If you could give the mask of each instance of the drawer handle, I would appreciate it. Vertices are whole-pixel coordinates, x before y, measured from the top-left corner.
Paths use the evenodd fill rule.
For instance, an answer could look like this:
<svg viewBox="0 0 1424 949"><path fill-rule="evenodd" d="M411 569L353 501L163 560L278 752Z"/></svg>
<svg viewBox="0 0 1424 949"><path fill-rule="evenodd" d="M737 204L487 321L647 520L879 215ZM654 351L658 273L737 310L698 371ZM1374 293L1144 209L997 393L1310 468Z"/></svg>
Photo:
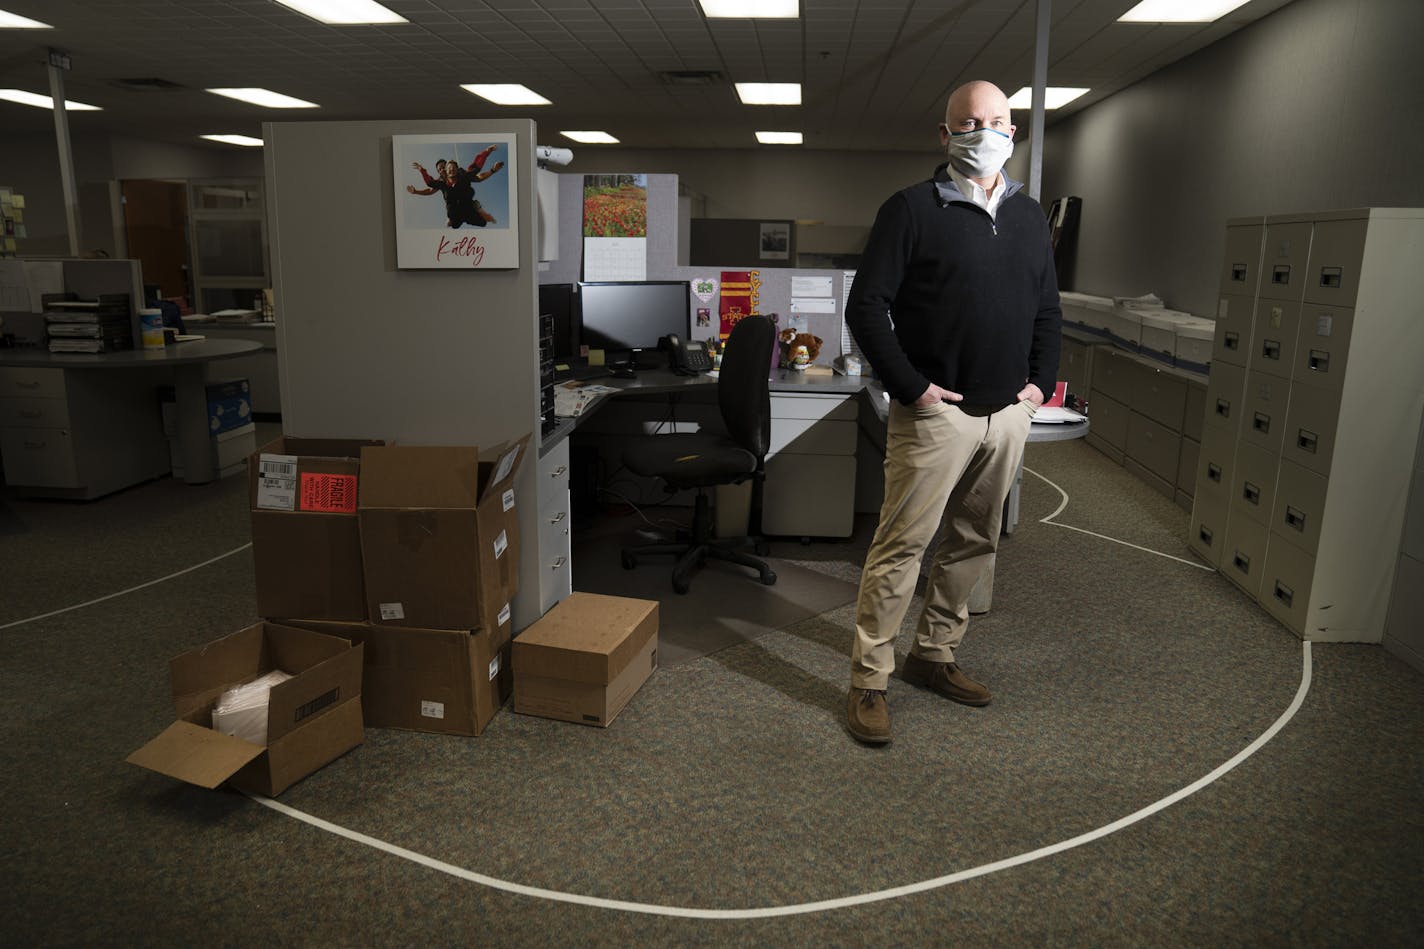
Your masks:
<svg viewBox="0 0 1424 949"><path fill-rule="evenodd" d="M1338 267L1322 267L1320 275L1320 287L1334 288L1339 289L1342 285L1342 268Z"/></svg>
<svg viewBox="0 0 1424 949"><path fill-rule="evenodd" d="M1277 580L1274 584L1273 594L1275 598L1284 604L1287 608L1291 607L1293 599L1293 589L1285 585Z"/></svg>
<svg viewBox="0 0 1424 949"><path fill-rule="evenodd" d="M1231 415L1231 401L1219 397L1216 401L1216 412L1221 418L1229 419Z"/></svg>
<svg viewBox="0 0 1424 949"><path fill-rule="evenodd" d="M1281 286L1288 285L1290 281L1290 265L1274 265L1272 273L1272 283Z"/></svg>
<svg viewBox="0 0 1424 949"><path fill-rule="evenodd" d="M1313 371L1324 372L1328 372L1328 368L1330 359L1330 355L1328 351L1314 350L1310 350L1308 364L1308 368Z"/></svg>
<svg viewBox="0 0 1424 949"><path fill-rule="evenodd" d="M1199 525L1199 537L1208 547L1212 544L1214 537L1214 532L1208 527L1204 525Z"/></svg>
<svg viewBox="0 0 1424 949"><path fill-rule="evenodd" d="M1279 341L1263 339L1262 356L1265 358L1279 361L1280 357L1281 345Z"/></svg>
<svg viewBox="0 0 1424 949"><path fill-rule="evenodd" d="M1214 463L1208 463L1207 468L1207 475L1208 479L1217 483L1221 483L1223 474L1221 467Z"/></svg>
<svg viewBox="0 0 1424 949"><path fill-rule="evenodd" d="M1259 432L1265 434L1269 433L1271 420L1269 415L1258 412L1254 414L1253 427Z"/></svg>
<svg viewBox="0 0 1424 949"><path fill-rule="evenodd" d="M1259 505L1260 497L1260 490L1258 486L1246 480L1243 485L1243 490L1242 495L1244 500L1253 505Z"/></svg>
<svg viewBox="0 0 1424 949"><path fill-rule="evenodd" d="M1238 551L1233 555L1233 564L1242 574L1249 574L1250 564L1250 557L1242 552Z"/></svg>
<svg viewBox="0 0 1424 949"><path fill-rule="evenodd" d="M24 418L35 419L40 418L42 414L39 410L31 409L25 409L20 411L20 417Z"/></svg>
<svg viewBox="0 0 1424 949"><path fill-rule="evenodd" d="M551 570L560 570L567 562L567 556L560 556L555 559L551 566Z"/></svg>
<svg viewBox="0 0 1424 949"><path fill-rule="evenodd" d="M40 387L40 383L36 381L19 381L17 384L19 388L26 389L37 389Z"/></svg>
<svg viewBox="0 0 1424 949"><path fill-rule="evenodd" d="M551 472L551 477L556 479L562 476L568 469L566 465L560 465Z"/></svg>
<svg viewBox="0 0 1424 949"><path fill-rule="evenodd" d="M566 516L566 512L561 511L549 519L549 523L556 524L562 521Z"/></svg>
<svg viewBox="0 0 1424 949"><path fill-rule="evenodd" d="M1306 517L1306 513L1291 506L1287 505L1285 513L1285 521L1287 525L1298 531L1303 533Z"/></svg>
<svg viewBox="0 0 1424 949"><path fill-rule="evenodd" d="M1242 263L1233 263L1231 266L1231 280L1237 282L1245 282L1247 276L1248 268L1246 264Z"/></svg>
<svg viewBox="0 0 1424 949"><path fill-rule="evenodd" d="M1224 348L1231 350L1239 350L1240 344L1239 333L1232 331L1226 331L1224 335Z"/></svg>
<svg viewBox="0 0 1424 949"><path fill-rule="evenodd" d="M1318 436L1313 432L1300 428L1297 441L1300 449L1309 453L1314 454L1317 452Z"/></svg>

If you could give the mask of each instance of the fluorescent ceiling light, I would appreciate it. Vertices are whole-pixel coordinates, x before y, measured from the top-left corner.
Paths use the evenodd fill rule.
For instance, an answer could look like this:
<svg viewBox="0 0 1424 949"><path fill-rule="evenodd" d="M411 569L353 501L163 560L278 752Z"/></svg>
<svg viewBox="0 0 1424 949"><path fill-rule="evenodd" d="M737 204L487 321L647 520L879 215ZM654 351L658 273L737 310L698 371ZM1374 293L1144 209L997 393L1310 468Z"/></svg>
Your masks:
<svg viewBox="0 0 1424 949"><path fill-rule="evenodd" d="M228 144L251 147L262 147L264 143L263 139L237 134L207 134L199 137L206 140Z"/></svg>
<svg viewBox="0 0 1424 949"><path fill-rule="evenodd" d="M1165 23L1174 22L1211 22L1231 12L1244 4L1248 0L1143 0L1119 18L1119 22Z"/></svg>
<svg viewBox="0 0 1424 949"><path fill-rule="evenodd" d="M269 108L318 108L316 104L261 88L250 87L246 88L212 88L205 90L211 93Z"/></svg>
<svg viewBox="0 0 1424 949"><path fill-rule="evenodd" d="M384 24L409 22L403 17L373 0L276 0L280 3L298 12L324 23L333 24Z"/></svg>
<svg viewBox="0 0 1424 949"><path fill-rule="evenodd" d="M764 144L797 145L803 144L803 133L794 131L756 131L755 135L759 143Z"/></svg>
<svg viewBox="0 0 1424 949"><path fill-rule="evenodd" d="M521 84L461 84L463 89L496 104L503 105L548 105L552 104L549 100Z"/></svg>
<svg viewBox="0 0 1424 949"><path fill-rule="evenodd" d="M799 105L801 101L801 87L799 83L735 83L735 89L742 103L750 105Z"/></svg>
<svg viewBox="0 0 1424 949"><path fill-rule="evenodd" d="M53 101L51 97L32 93L16 89L0 89L0 99L40 108L53 109ZM100 111L101 107L77 102L65 99L64 104L66 111Z"/></svg>
<svg viewBox="0 0 1424 949"><path fill-rule="evenodd" d="M0 29L45 29L52 28L51 25L5 11L0 10Z"/></svg>
<svg viewBox="0 0 1424 949"><path fill-rule="evenodd" d="M573 130L575 131L561 131L560 134L576 142L587 144L610 144L619 143L618 139L603 131L588 130L584 131Z"/></svg>
<svg viewBox="0 0 1424 949"><path fill-rule="evenodd" d="M699 0L704 13L709 18L799 18L798 0Z"/></svg>
<svg viewBox="0 0 1424 949"><path fill-rule="evenodd" d="M1065 87L1046 87L1045 92L1045 109L1055 109L1070 103L1091 90L1087 88ZM1014 109L1029 109L1032 105L1032 89L1028 87L1021 87L1008 101L1010 107Z"/></svg>

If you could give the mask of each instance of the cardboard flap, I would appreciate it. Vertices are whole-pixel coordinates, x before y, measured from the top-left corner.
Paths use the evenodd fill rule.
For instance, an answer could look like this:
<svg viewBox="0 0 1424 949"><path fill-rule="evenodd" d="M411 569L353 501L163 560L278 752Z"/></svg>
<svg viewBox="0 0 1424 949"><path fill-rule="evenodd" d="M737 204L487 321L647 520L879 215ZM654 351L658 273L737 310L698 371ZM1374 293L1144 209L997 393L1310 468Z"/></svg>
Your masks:
<svg viewBox="0 0 1424 949"><path fill-rule="evenodd" d="M270 670L263 624L259 622L178 656L170 661L171 690L178 715L185 716L197 707L211 701L216 692L227 686L249 680L261 672Z"/></svg>
<svg viewBox="0 0 1424 949"><path fill-rule="evenodd" d="M129 756L127 762L205 788L215 788L263 753L265 749L252 743L183 721L178 721L169 726L165 731Z"/></svg>
<svg viewBox="0 0 1424 949"><path fill-rule="evenodd" d="M268 742L270 746L308 721L337 706L359 696L362 676L363 647L359 645L344 649L338 654L304 671L299 675L273 687L269 693L268 716ZM310 636L328 637L312 632Z"/></svg>
<svg viewBox="0 0 1424 949"><path fill-rule="evenodd" d="M473 509L478 499L479 450L468 446L386 446L363 449L361 460L361 480L358 506L366 508Z"/></svg>
<svg viewBox="0 0 1424 949"><path fill-rule="evenodd" d="M501 492L513 484L514 478L526 454L528 445L532 436L530 432L514 442L501 443L483 451L486 462L480 465L478 500L482 503L487 499Z"/></svg>

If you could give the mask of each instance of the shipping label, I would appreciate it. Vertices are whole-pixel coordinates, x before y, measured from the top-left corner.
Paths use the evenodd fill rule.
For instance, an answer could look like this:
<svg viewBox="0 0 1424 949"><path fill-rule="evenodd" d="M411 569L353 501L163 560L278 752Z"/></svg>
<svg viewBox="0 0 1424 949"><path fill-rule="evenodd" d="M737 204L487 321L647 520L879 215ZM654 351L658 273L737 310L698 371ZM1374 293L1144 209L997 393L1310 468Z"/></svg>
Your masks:
<svg viewBox="0 0 1424 949"><path fill-rule="evenodd" d="M400 620L405 618L402 602L395 602L391 603L380 603L378 606L381 619L385 621Z"/></svg>
<svg viewBox="0 0 1424 949"><path fill-rule="evenodd" d="M508 545L506 530L501 530L494 540L493 545L496 559L502 556Z"/></svg>
<svg viewBox="0 0 1424 949"><path fill-rule="evenodd" d="M262 454L259 458L259 476L255 503L258 509L282 510L289 511L295 510L297 470L297 457L289 455Z"/></svg>
<svg viewBox="0 0 1424 949"><path fill-rule="evenodd" d="M430 718L441 719L445 718L444 711L444 703L422 700L421 705L421 716Z"/></svg>
<svg viewBox="0 0 1424 949"><path fill-rule="evenodd" d="M505 513L514 508L514 492L512 488L506 490L502 497L502 508Z"/></svg>

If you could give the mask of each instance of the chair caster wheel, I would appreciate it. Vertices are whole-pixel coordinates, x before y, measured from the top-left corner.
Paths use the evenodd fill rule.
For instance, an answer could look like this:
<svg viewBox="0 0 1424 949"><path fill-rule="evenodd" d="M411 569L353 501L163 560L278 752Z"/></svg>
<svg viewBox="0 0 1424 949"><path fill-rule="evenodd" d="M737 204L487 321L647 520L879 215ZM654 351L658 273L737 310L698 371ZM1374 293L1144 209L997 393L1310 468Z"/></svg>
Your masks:
<svg viewBox="0 0 1424 949"><path fill-rule="evenodd" d="M761 578L761 582L765 585L774 585L777 578L774 572L769 570L762 573Z"/></svg>
<svg viewBox="0 0 1424 949"><path fill-rule="evenodd" d="M622 567L626 570L631 570L635 568L637 562L635 556L625 552L621 556Z"/></svg>

